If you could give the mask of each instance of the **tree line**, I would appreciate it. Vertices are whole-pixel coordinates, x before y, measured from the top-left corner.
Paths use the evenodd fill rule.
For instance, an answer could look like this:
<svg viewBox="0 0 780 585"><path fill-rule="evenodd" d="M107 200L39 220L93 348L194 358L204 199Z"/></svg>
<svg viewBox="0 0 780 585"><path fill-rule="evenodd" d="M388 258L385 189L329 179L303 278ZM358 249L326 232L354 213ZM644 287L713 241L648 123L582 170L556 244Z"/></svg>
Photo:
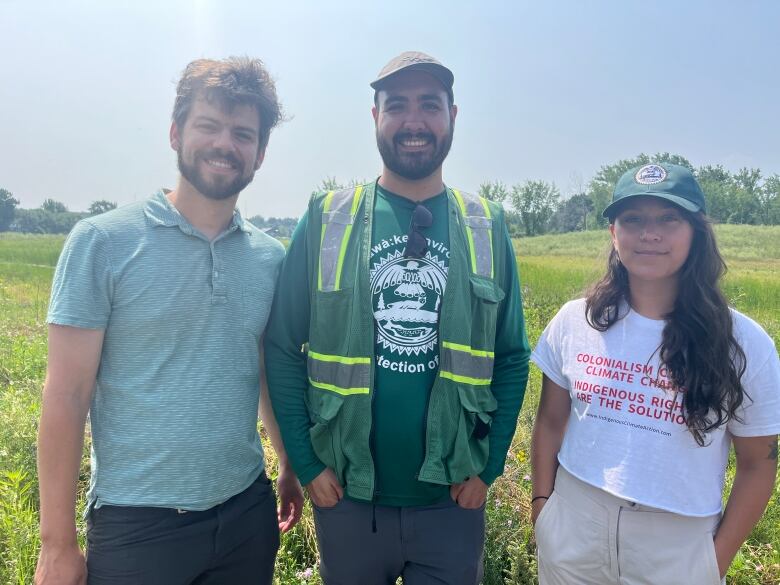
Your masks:
<svg viewBox="0 0 780 585"><path fill-rule="evenodd" d="M600 214L610 201L615 186L621 175L631 168L653 162L677 164L689 168L695 175L705 193L708 214L716 223L780 225L780 174L764 177L758 168L743 168L734 174L720 165L695 167L683 156L667 153L658 153L652 156L643 153L634 158L621 160L601 168L582 191L564 199L554 183L532 180L510 186L498 181L487 181L480 185L479 194L489 199L506 204L506 214L511 236L532 236L552 232L566 232L599 228L608 223Z"/></svg>
<svg viewBox="0 0 780 585"><path fill-rule="evenodd" d="M512 236L533 236L553 232L558 233L598 228L607 224L600 214L609 202L616 182L624 172L634 167L653 162L665 162L685 166L693 172L705 193L710 217L720 223L780 225L780 174L764 177L758 168L745 168L733 173L720 165L695 167L683 156L667 153L658 153L652 156L642 153L635 157L603 166L580 191L564 198L555 183L532 179L511 186L499 181L485 181L479 186L478 194L505 205L508 226ZM38 209L21 209L18 202L9 191L0 188L0 230L30 233L67 233L80 219L102 213L116 207L116 203L105 200L94 201L86 212L71 212L63 203L48 198ZM289 237L297 224L297 218L265 218L257 214L248 220L276 237ZM342 184L333 177L326 177L314 192L333 190L364 183L356 179Z"/></svg>
<svg viewBox="0 0 780 585"><path fill-rule="evenodd" d="M0 188L0 231L12 231L24 233L53 234L59 234L68 233L80 219L101 213L117 207L117 203L104 200L93 201L86 212L71 212L64 203L50 198L46 199L39 208L31 209L18 208L19 202L10 191Z"/></svg>
<svg viewBox="0 0 780 585"><path fill-rule="evenodd" d="M50 198L45 200L40 208L30 209L18 208L19 202L10 191L0 188L0 232L9 231L24 233L47 234L67 234L79 220L106 212L116 208L118 203L106 200L98 200L91 203L86 212L78 212L70 211L64 203ZM289 237L297 224L298 218L281 218L271 217L266 219L258 215L248 219L253 224L277 237Z"/></svg>

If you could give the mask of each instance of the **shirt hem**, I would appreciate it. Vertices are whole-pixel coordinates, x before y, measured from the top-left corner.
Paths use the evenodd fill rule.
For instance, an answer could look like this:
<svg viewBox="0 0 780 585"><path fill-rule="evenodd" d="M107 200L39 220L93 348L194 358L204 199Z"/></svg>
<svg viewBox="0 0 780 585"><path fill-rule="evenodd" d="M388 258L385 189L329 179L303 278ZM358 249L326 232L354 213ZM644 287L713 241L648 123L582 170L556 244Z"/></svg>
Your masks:
<svg viewBox="0 0 780 585"><path fill-rule="evenodd" d="M640 498L636 498L628 496L595 484L587 479L574 472L565 465L559 459L559 464L570 474L579 480L595 488L605 492L617 498L654 508L675 514L687 517L704 518L722 514L722 505L712 512L696 513L684 512L665 505L656 503Z"/></svg>
<svg viewBox="0 0 780 585"><path fill-rule="evenodd" d="M85 320L68 316L52 315L54 316L47 316L46 323L49 324L74 327L93 330L101 330L106 329L107 323L95 321Z"/></svg>
<svg viewBox="0 0 780 585"><path fill-rule="evenodd" d="M108 499L94 493L89 495L87 509L92 507L97 508L104 506L141 507L172 509L191 511L205 511L222 504L228 500L244 491L256 481L265 469L264 465L259 467L256 473L250 475L251 479L236 490L226 495L222 495L212 500L182 503L177 503L170 501L145 502L131 501L123 501L121 497L116 499L112 498Z"/></svg>

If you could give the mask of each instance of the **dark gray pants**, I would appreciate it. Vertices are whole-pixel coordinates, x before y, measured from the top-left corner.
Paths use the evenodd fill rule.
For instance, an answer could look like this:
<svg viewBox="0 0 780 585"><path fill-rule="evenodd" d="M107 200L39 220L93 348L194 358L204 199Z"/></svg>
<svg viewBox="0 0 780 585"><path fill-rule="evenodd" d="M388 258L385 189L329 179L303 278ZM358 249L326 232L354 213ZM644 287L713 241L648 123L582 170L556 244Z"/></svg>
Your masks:
<svg viewBox="0 0 780 585"><path fill-rule="evenodd" d="M429 506L399 508L380 506L343 499L333 508L315 508L315 523L321 559L320 570L325 585L394 585L400 575L405 585L477 585L482 578L485 519L484 507L472 510L463 509L449 498L443 502Z"/></svg>
<svg viewBox="0 0 780 585"><path fill-rule="evenodd" d="M263 473L249 488L220 505L205 511L192 511L181 513L174 509L145 507L105 506L91 510L87 521L88 531L87 564L89 585L220 585L245 584L270 585L279 541L275 495L270 482Z"/></svg>

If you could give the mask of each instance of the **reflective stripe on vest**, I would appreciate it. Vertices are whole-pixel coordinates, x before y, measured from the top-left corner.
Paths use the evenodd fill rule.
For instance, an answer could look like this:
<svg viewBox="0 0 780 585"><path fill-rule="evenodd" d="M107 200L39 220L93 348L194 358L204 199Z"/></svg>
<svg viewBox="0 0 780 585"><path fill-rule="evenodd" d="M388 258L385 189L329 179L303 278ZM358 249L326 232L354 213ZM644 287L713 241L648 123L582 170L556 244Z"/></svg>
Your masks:
<svg viewBox="0 0 780 585"><path fill-rule="evenodd" d="M441 358L440 373L441 377L450 379L454 381L472 385L490 385L492 380L494 353L489 351L476 350L467 345L457 344L444 341L441 347Z"/></svg>
<svg viewBox="0 0 780 585"><path fill-rule="evenodd" d="M309 382L313 386L342 395L363 394L369 394L370 369L371 359L367 357L351 357L323 354L309 350L307 358Z"/></svg>
<svg viewBox="0 0 780 585"><path fill-rule="evenodd" d="M458 202L466 228L470 255L472 272L478 275L490 278L494 277L492 238L492 220L487 202L484 198L466 193L453 189L454 194Z"/></svg>
<svg viewBox="0 0 780 585"><path fill-rule="evenodd" d="M362 186L338 191L331 191L326 195L323 206L318 278L318 290L325 291L339 290L344 259L362 190Z"/></svg>

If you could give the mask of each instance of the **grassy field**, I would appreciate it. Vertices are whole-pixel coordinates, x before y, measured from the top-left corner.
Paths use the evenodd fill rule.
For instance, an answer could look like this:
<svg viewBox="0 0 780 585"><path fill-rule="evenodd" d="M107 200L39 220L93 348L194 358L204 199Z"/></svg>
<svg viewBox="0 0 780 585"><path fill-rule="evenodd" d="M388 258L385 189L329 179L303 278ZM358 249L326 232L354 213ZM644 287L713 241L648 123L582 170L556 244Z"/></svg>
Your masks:
<svg viewBox="0 0 780 585"><path fill-rule="evenodd" d="M62 243L62 237L33 236L0 236L0 584L31 584L38 546L37 527L37 485L35 469L35 441L46 355L46 329L44 321L53 268ZM530 480L530 434L540 389L540 372L533 366L527 395L503 477L494 484L489 494L485 585L535 583L534 543L529 520ZM607 232L586 232L516 240L529 339L533 345L549 320L564 302L577 296L600 273L606 257ZM776 341L780 341L780 227L718 226L716 231L730 270L723 285L732 304L762 324ZM776 488L768 510L729 570L728 584L743 585L780 584L780 491ZM307 508L303 522L284 538L277 565L278 584L320 583L316 570L317 560L311 516ZM85 456L80 480L83 491L88 475ZM728 472L728 485L733 477L733 464ZM269 454L270 467L274 466L274 458Z"/></svg>

